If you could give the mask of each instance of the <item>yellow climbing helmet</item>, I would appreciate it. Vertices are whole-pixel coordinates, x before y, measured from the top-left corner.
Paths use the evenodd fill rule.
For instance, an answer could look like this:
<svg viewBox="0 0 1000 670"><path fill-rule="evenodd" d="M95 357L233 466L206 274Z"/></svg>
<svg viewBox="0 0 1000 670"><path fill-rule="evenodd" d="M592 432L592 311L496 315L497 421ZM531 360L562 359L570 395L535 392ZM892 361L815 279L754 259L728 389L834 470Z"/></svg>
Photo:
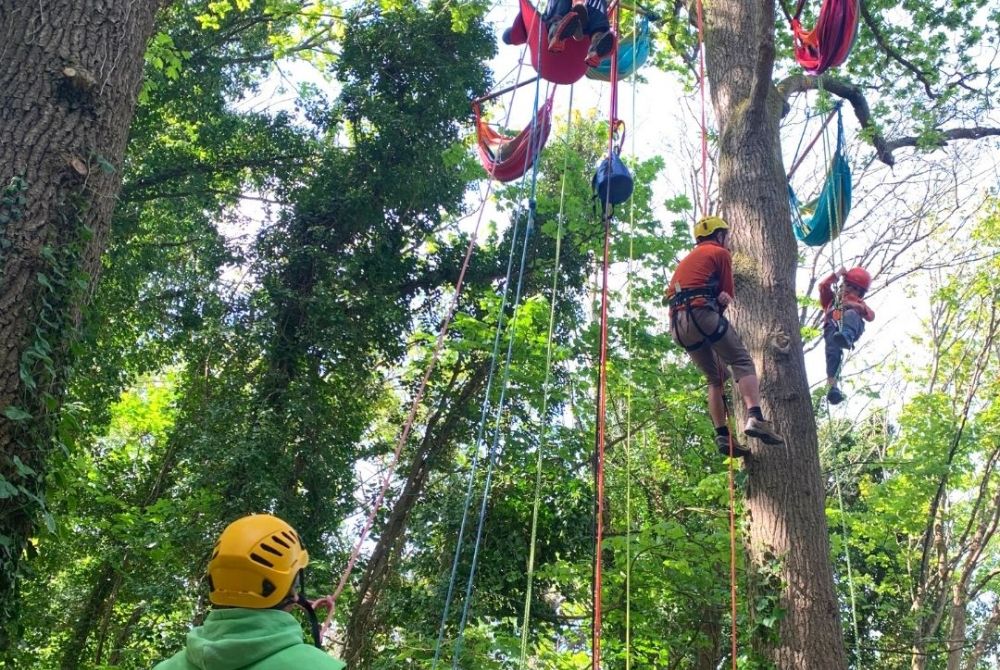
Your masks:
<svg viewBox="0 0 1000 670"><path fill-rule="evenodd" d="M300 572L309 564L308 552L303 548L296 532L289 524L277 517L265 514L254 514L233 521L221 534L208 566L210 600L214 605L260 609L270 608L277 605L287 596Z"/></svg>
<svg viewBox="0 0 1000 670"><path fill-rule="evenodd" d="M713 216L707 216L702 218L695 224L694 233L696 240L702 238L707 237L718 230L728 230L729 226L721 217Z"/></svg>

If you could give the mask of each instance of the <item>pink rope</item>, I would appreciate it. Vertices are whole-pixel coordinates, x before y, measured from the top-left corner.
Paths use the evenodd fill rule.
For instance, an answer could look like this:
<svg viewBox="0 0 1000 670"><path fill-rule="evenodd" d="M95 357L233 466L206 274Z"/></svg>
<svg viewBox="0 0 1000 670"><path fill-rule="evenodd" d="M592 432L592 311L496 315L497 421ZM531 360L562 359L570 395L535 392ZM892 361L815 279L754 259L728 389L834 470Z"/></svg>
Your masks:
<svg viewBox="0 0 1000 670"><path fill-rule="evenodd" d="M452 319L457 308L465 278L493 184L495 164L489 175L485 193L482 200L476 224L469 241L451 303L438 335L432 356L411 405L410 411L394 450L393 457L382 482L381 488L344 570L332 595L317 600L330 607L321 629L321 637L325 637L332 625L336 610L336 602L343 591L360 556L361 549L373 526L376 517L384 503L386 494L400 459L402 450L409 436L429 381L438 361ZM523 49L515 78L519 78L525 55ZM508 118L513 104L507 110Z"/></svg>

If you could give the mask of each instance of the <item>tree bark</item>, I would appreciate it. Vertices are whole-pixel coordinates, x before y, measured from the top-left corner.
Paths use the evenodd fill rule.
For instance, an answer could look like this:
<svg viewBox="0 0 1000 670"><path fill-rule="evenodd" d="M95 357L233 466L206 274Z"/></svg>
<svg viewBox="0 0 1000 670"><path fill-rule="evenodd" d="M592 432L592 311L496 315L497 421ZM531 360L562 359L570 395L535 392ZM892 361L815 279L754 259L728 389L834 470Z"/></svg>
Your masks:
<svg viewBox="0 0 1000 670"><path fill-rule="evenodd" d="M51 417L65 381L66 349L83 300L93 285L110 230L110 220L120 186L122 159L142 77L145 47L153 31L157 1L109 0L100 3L53 0L32 3L0 0L0 191L18 183L20 201L0 203L0 414L0 452L0 472L8 493L0 499L0 564L0 628L5 628L16 608L14 594L19 563L42 510L44 473L54 431ZM34 344L48 352L49 361L24 356ZM46 304L59 310L61 314L43 314ZM13 405L29 415L19 414L6 409ZM52 270L54 253L62 266ZM65 286L57 281L62 271Z"/></svg>
<svg viewBox="0 0 1000 670"><path fill-rule="evenodd" d="M787 613L780 623L778 640L763 647L779 668L847 668L847 663L832 572L816 431L797 319L795 284L797 249L791 228L779 133L782 99L772 82L775 16L773 0L721 0L706 4L706 54L712 101L719 124L719 191L722 213L732 228L737 294L732 311L732 323L750 350L761 381L763 409L786 439L785 447L769 447L755 442L749 469L748 507L751 562L758 568L779 560L782 579L781 602Z"/></svg>

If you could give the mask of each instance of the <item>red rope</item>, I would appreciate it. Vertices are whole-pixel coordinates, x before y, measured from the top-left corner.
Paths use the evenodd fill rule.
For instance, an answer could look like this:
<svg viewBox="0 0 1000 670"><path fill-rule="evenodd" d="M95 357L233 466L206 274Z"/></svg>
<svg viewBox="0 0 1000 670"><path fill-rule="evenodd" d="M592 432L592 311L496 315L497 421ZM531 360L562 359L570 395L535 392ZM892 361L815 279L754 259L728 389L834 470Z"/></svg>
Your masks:
<svg viewBox="0 0 1000 670"><path fill-rule="evenodd" d="M606 195L603 214L604 228L600 336L599 370L596 427L595 480L595 543L593 579L592 660L592 670L600 670L602 610L602 555L604 512L604 461L606 430L607 360L608 320L608 280L610 249L610 225L609 188ZM611 53L611 88L608 160L615 150L614 141L619 124L618 115L618 44ZM613 11L613 28L616 39L619 31L619 14L616 6Z"/></svg>

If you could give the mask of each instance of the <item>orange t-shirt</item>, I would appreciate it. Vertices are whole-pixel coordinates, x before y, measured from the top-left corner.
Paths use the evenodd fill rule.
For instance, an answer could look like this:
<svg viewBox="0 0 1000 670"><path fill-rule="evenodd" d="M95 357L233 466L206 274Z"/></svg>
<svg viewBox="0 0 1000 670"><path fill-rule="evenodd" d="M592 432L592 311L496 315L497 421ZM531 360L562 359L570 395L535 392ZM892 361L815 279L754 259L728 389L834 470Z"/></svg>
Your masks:
<svg viewBox="0 0 1000 670"><path fill-rule="evenodd" d="M668 289L668 298L672 298L678 291L704 287L714 287L714 295L725 292L731 296L735 296L731 257L730 252L714 240L699 242L691 252L680 261L670 281ZM705 306L708 302L703 298L693 298L690 306ZM676 310L671 308L672 313Z"/></svg>

